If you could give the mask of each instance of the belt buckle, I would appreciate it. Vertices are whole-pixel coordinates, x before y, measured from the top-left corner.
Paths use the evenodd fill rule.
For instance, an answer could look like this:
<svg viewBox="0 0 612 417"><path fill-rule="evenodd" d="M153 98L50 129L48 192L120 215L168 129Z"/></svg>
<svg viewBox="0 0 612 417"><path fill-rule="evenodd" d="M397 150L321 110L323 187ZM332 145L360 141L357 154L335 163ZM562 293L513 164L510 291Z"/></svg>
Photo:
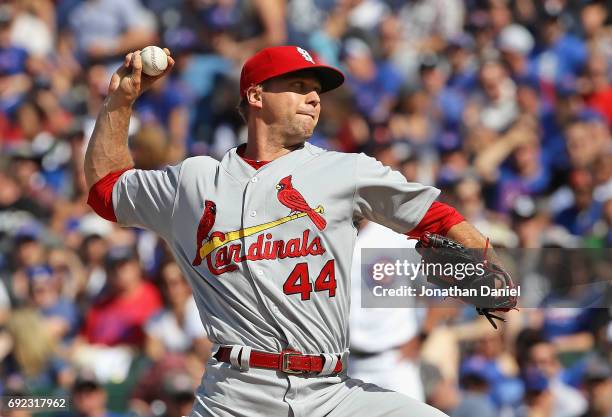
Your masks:
<svg viewBox="0 0 612 417"><path fill-rule="evenodd" d="M295 356L301 356L302 354L298 352L281 352L281 371L288 374L303 374L307 372L303 370L295 370L289 369L289 358Z"/></svg>

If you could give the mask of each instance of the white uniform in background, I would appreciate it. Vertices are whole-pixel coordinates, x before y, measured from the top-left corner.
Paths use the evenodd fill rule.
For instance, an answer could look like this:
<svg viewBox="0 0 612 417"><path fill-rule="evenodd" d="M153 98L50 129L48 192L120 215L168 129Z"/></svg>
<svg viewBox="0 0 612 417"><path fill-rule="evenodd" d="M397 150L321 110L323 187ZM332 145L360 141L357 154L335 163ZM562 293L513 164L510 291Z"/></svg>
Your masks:
<svg viewBox="0 0 612 417"><path fill-rule="evenodd" d="M349 323L351 356L349 364L349 375L354 378L370 382L384 388L399 392L419 400L424 401L423 388L419 373L419 363L401 357L398 347L418 336L419 330L418 316L423 309L411 308L361 308L361 248L414 248L415 240L408 240L406 236L373 222L368 222L359 232L355 247L351 275L351 303ZM367 280L373 277L362 277Z"/></svg>

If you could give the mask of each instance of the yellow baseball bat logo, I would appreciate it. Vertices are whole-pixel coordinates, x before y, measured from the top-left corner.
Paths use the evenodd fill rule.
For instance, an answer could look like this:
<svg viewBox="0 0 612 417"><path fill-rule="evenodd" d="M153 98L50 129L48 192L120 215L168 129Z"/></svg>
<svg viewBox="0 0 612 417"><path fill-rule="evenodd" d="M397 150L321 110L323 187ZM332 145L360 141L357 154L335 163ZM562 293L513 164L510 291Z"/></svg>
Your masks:
<svg viewBox="0 0 612 417"><path fill-rule="evenodd" d="M289 215L274 221L238 230L224 233L223 238L215 236L200 247L200 257L203 259L215 250L231 242L260 233L261 232L308 215L304 212ZM320 205L313 210L319 214L324 214L324 208Z"/></svg>

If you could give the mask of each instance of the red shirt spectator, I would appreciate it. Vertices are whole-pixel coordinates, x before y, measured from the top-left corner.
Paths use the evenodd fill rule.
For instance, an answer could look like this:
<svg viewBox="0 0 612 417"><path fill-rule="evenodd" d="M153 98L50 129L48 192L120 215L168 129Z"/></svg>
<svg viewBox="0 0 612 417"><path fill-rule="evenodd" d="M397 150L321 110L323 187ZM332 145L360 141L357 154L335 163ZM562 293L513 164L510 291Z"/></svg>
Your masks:
<svg viewBox="0 0 612 417"><path fill-rule="evenodd" d="M108 258L109 280L109 295L96 304L88 311L84 328L84 334L88 342L92 344L102 344L112 346L123 344L142 347L144 340L143 326L152 315L161 308L162 304L159 292L155 286L143 280L139 263L133 250L121 246L110 249Z"/></svg>

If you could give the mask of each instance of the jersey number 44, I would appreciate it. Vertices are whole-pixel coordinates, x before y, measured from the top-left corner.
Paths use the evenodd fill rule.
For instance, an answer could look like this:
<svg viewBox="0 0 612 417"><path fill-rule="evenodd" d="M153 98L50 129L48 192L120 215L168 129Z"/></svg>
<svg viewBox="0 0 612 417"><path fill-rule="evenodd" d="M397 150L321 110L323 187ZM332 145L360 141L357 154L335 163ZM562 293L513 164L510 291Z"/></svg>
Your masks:
<svg viewBox="0 0 612 417"><path fill-rule="evenodd" d="M309 300L313 289L313 285L310 280L309 270L307 262L297 263L288 277L283 286L284 293L289 295L294 294L301 294L301 300ZM316 278L314 282L314 291L320 292L323 291L328 291L329 297L334 297L336 292L335 265L333 259L326 262Z"/></svg>

